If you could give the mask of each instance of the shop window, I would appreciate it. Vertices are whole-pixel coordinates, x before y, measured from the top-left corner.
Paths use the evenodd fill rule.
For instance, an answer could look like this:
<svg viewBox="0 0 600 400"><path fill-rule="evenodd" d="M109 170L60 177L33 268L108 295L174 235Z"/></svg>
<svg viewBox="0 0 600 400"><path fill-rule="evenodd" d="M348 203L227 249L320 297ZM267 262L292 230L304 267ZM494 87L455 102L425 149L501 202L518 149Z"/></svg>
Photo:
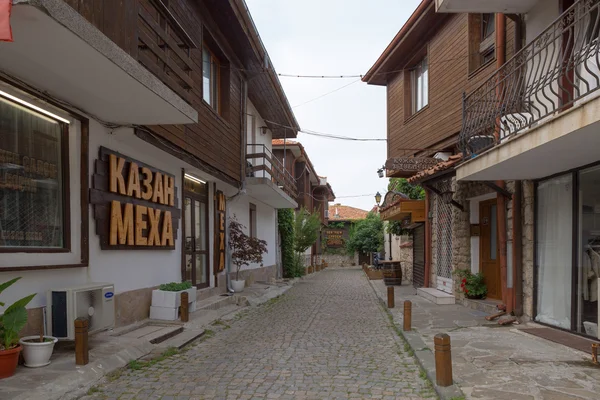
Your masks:
<svg viewBox="0 0 600 400"><path fill-rule="evenodd" d="M495 59L495 14L489 13L484 14L470 14L468 23L469 27L469 71L472 72Z"/></svg>
<svg viewBox="0 0 600 400"><path fill-rule="evenodd" d="M257 216L256 205L250 203L249 208L249 236L255 238L257 237Z"/></svg>
<svg viewBox="0 0 600 400"><path fill-rule="evenodd" d="M68 251L70 244L69 232L68 155L68 121L50 112L12 96L0 94L0 251L26 252L31 251Z"/></svg>

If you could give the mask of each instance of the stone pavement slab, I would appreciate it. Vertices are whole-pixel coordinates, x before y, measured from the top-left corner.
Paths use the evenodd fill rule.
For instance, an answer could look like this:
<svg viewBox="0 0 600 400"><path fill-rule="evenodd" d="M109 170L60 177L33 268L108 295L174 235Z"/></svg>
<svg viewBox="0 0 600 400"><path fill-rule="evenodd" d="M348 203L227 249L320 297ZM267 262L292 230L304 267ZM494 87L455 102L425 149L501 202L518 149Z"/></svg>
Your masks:
<svg viewBox="0 0 600 400"><path fill-rule="evenodd" d="M415 359L403 346L393 329L375 294L359 269L335 269L331 268L308 277L298 283L283 296L250 310L241 318L223 320L211 328L218 332L195 343L180 353L153 364L136 369L125 369L120 376L93 389L85 399L353 399L419 399L436 397L429 381L423 378Z"/></svg>
<svg viewBox="0 0 600 400"><path fill-rule="evenodd" d="M397 307L391 310L397 324L402 327L402 302L409 299L412 303L412 323L414 330L411 334L420 337L427 348L433 350L433 337L439 333L447 333L451 336L453 372L454 379L468 399L488 400L497 399L600 399L600 368L591 364L590 355L522 332L510 326L500 326L494 322L489 322L484 319L485 313L458 305L436 305L416 295L416 290L406 283L399 287L395 286L395 300ZM386 288L383 281L370 281L381 300L386 298Z"/></svg>

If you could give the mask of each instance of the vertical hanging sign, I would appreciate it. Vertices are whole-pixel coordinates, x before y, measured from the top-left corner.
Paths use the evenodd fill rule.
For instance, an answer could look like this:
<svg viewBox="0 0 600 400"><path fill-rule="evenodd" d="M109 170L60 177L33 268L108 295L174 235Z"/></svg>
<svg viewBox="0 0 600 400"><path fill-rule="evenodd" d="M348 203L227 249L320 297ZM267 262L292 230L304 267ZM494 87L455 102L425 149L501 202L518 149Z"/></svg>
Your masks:
<svg viewBox="0 0 600 400"><path fill-rule="evenodd" d="M216 249L215 254L215 273L222 272L225 268L225 257L226 243L225 232L226 234L225 223L226 201L224 193L221 191L215 191L215 223L216 227L215 232L215 245Z"/></svg>

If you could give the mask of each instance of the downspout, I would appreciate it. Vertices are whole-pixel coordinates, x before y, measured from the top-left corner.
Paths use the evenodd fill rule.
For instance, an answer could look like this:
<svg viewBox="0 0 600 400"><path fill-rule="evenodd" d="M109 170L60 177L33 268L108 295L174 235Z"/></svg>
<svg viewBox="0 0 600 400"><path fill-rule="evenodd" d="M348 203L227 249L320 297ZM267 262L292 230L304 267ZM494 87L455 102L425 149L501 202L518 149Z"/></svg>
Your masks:
<svg viewBox="0 0 600 400"><path fill-rule="evenodd" d="M518 180L515 183L515 187L512 200L512 258L513 280L512 291L513 313L518 317L523 315L523 307L522 303L523 299L522 259L522 226L523 222L522 215L522 181ZM515 54L522 49L523 31L523 18L518 14L514 20L515 28L515 39L514 50Z"/></svg>
<svg viewBox="0 0 600 400"><path fill-rule="evenodd" d="M430 208L431 192L427 189L425 189L425 256L424 287L428 289L430 282L431 259L432 253L432 241L431 222L429 218L430 212L431 212Z"/></svg>
<svg viewBox="0 0 600 400"><path fill-rule="evenodd" d="M496 210L498 235L499 241L499 256L501 276L501 284L502 300L507 309L507 313L512 312L512 298L509 300L507 285L507 244L506 197L501 194L497 194L497 205ZM496 26L496 69L498 70L504 65L506 58L506 19L504 14L498 13L495 20ZM503 95L503 86L499 84L496 94L500 102ZM504 180L497 180L496 185L500 188L505 189L506 185ZM499 132L497 128L495 134L497 143L499 140Z"/></svg>

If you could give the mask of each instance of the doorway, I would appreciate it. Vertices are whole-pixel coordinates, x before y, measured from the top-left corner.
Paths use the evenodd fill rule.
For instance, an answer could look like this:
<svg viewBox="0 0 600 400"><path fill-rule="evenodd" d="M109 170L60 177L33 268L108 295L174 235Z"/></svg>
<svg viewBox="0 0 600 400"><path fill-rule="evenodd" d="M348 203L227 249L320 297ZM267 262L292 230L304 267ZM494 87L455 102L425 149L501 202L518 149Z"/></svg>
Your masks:
<svg viewBox="0 0 600 400"><path fill-rule="evenodd" d="M501 299L501 286L499 256L498 236L497 213L497 199L492 199L480 202L479 216L480 220L480 264L479 269L483 274L485 283L488 291L487 296L493 299Z"/></svg>
<svg viewBox="0 0 600 400"><path fill-rule="evenodd" d="M209 266L208 262L209 258L208 243L208 185L204 182L198 179L194 179L186 175L184 179L184 226L185 236L183 256L183 270L182 272L183 280L188 281L198 288L204 288L209 286Z"/></svg>

